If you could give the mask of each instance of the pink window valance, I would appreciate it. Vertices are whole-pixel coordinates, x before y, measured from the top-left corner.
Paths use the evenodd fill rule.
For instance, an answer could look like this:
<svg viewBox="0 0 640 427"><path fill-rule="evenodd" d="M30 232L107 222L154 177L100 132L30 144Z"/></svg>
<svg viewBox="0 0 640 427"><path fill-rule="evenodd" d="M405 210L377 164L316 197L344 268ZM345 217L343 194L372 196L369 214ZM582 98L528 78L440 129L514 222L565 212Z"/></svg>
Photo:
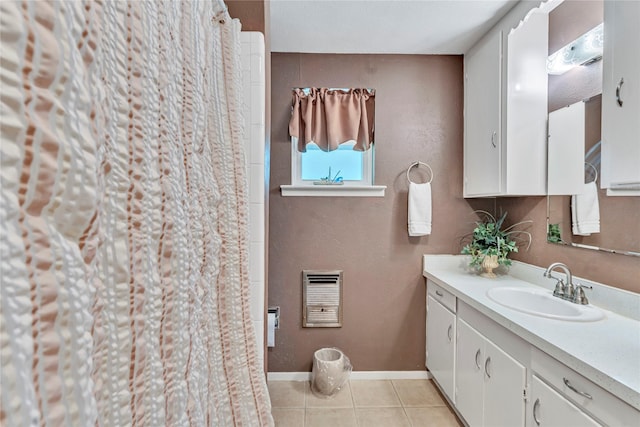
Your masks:
<svg viewBox="0 0 640 427"><path fill-rule="evenodd" d="M323 151L331 151L337 149L340 144L350 141L355 141L354 150L359 151L366 151L374 141L375 91L368 89L359 89L299 88L293 90L292 113L289 125L289 134L294 138L298 138L298 151L305 152L307 143L315 142Z"/></svg>

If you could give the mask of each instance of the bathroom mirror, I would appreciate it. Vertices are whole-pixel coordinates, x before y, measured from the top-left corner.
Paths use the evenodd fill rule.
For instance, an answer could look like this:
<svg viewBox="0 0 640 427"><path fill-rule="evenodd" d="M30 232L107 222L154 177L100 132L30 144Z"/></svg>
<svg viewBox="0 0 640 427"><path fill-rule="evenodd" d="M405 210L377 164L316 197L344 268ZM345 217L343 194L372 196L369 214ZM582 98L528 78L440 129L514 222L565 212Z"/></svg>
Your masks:
<svg viewBox="0 0 640 427"><path fill-rule="evenodd" d="M586 236L576 235L572 229L571 195L553 195L552 187L561 187L562 173L552 174L552 164L556 160L556 166L563 167L566 162L553 159L553 148L550 140L549 155L549 167L547 206L548 242L589 249L635 256L640 256L640 197L617 197L607 196L606 190L598 188L597 192L600 220L600 231ZM580 151L582 158L573 160L573 165L579 164L584 167L584 182L591 182L600 171L600 164L602 68L602 60L589 65L577 67L559 75L549 75L549 113L555 112L570 105L584 101L584 151ZM601 23L603 19L603 0L565 1L549 13L549 54L553 53Z"/></svg>

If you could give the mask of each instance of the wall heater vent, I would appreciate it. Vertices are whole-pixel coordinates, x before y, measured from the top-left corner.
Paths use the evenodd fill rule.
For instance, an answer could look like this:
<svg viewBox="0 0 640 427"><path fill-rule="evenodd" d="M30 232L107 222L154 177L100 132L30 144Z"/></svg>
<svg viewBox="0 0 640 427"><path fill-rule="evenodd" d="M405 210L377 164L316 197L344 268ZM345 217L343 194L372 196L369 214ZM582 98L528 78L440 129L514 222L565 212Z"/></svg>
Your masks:
<svg viewBox="0 0 640 427"><path fill-rule="evenodd" d="M339 270L303 270L303 327L342 327L342 293L343 271Z"/></svg>

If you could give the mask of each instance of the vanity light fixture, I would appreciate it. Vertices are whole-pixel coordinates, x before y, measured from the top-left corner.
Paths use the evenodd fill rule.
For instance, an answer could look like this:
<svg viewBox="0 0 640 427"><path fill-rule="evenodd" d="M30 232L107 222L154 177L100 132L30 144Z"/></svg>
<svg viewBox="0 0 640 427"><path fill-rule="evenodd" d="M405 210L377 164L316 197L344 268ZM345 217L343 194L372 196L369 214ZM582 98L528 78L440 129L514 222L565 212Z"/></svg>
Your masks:
<svg viewBox="0 0 640 427"><path fill-rule="evenodd" d="M564 73L577 66L584 65L589 65L602 59L604 34L603 29L603 23L584 34L580 37L549 56L547 62L547 70L548 74L559 75Z"/></svg>

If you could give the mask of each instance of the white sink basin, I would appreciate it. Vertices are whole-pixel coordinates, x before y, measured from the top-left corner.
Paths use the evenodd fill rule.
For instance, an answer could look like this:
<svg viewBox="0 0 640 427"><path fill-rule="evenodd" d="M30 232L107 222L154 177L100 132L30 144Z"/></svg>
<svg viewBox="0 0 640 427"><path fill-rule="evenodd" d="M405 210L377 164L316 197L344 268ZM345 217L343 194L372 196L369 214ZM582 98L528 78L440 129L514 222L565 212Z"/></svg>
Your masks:
<svg viewBox="0 0 640 427"><path fill-rule="evenodd" d="M553 296L551 291L543 289L528 288L522 287L499 287L488 290L486 295L495 302L508 308L529 314L544 317L560 320L583 322L597 321L604 318L604 313L599 309L591 305L579 305Z"/></svg>

